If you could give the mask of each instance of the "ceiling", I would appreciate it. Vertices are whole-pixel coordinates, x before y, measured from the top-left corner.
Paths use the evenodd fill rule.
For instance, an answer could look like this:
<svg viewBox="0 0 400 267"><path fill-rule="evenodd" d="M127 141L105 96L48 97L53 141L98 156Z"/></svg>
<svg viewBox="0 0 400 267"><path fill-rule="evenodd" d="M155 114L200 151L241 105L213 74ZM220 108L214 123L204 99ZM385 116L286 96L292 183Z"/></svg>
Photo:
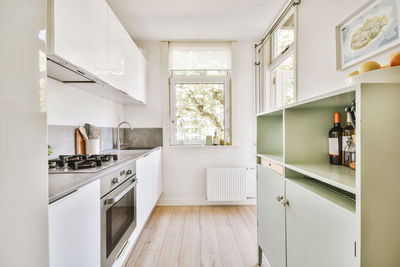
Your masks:
<svg viewBox="0 0 400 267"><path fill-rule="evenodd" d="M110 5L125 27L132 37L136 40L255 40L260 38L267 30L287 2L287 0L108 0Z"/></svg>

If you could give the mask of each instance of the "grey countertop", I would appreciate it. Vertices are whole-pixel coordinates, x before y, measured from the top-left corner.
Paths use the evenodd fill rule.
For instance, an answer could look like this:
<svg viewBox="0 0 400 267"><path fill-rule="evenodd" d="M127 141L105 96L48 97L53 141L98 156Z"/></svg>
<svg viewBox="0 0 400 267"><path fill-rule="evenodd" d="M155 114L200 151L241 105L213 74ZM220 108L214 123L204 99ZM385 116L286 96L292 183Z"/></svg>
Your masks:
<svg viewBox="0 0 400 267"><path fill-rule="evenodd" d="M109 171L109 168L102 170L98 172L88 173L59 173L49 174L49 204L67 195L85 185L95 180L100 178L101 176ZM115 165L109 167L114 168L119 165L127 162L130 160L135 160L140 158L156 150L160 149L160 147L156 147L152 149L142 150L112 150L104 151L104 153L109 153L118 154L118 163Z"/></svg>

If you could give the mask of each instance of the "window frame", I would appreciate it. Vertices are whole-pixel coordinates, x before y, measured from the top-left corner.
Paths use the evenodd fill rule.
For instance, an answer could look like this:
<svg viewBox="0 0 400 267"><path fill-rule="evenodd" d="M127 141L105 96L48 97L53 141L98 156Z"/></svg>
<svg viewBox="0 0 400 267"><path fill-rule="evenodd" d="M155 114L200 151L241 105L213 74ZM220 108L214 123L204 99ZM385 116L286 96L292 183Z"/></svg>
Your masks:
<svg viewBox="0 0 400 267"><path fill-rule="evenodd" d="M297 6L293 6L289 11L276 28L271 34L269 41L270 45L269 46L269 63L266 69L269 73L270 103L271 109L274 109L286 106L284 100L284 92L281 92L282 97L281 101L282 105L280 106L277 105L276 96L278 93L276 90L275 78L276 78L274 73L277 67L287 59L293 55L294 61L293 71L294 73L294 88L293 103L297 102L297 96L298 92L297 87L298 83L297 74L297 64L298 60L297 55L298 34L297 11ZM294 40L292 44L279 55L275 55L275 48L277 41L275 37L278 30L280 30L282 26L293 14L294 18Z"/></svg>
<svg viewBox="0 0 400 267"><path fill-rule="evenodd" d="M228 133L232 142L231 112L231 76L228 71L228 75L212 76L199 75L181 76L172 76L172 70L169 78L170 100L169 104L170 106L170 138L169 142L171 146L194 145L203 145L204 141L200 139L198 140L184 140L178 141L176 138L176 85L182 83L202 84L213 83L224 84L224 134L226 139Z"/></svg>

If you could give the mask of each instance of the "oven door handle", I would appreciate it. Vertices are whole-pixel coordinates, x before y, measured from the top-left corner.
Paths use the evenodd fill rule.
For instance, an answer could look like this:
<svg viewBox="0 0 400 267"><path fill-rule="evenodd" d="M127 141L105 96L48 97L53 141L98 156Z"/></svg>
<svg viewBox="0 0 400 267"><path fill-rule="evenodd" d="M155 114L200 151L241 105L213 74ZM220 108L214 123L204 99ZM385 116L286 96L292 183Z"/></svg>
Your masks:
<svg viewBox="0 0 400 267"><path fill-rule="evenodd" d="M137 181L135 178L132 183L119 194L116 196L115 197L104 200L104 204L106 205L110 205L114 204L120 200L122 198L137 185Z"/></svg>

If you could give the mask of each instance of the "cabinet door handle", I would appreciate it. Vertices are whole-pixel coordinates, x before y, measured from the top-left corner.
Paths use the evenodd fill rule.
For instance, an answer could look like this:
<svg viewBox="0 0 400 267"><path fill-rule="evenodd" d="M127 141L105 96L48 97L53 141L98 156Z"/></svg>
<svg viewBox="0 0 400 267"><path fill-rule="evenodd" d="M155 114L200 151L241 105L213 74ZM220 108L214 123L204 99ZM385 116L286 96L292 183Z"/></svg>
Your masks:
<svg viewBox="0 0 400 267"><path fill-rule="evenodd" d="M283 201L282 204L284 206L289 206L289 201L287 199Z"/></svg>
<svg viewBox="0 0 400 267"><path fill-rule="evenodd" d="M285 198L282 196L278 195L276 198L277 201L279 202L283 200Z"/></svg>

